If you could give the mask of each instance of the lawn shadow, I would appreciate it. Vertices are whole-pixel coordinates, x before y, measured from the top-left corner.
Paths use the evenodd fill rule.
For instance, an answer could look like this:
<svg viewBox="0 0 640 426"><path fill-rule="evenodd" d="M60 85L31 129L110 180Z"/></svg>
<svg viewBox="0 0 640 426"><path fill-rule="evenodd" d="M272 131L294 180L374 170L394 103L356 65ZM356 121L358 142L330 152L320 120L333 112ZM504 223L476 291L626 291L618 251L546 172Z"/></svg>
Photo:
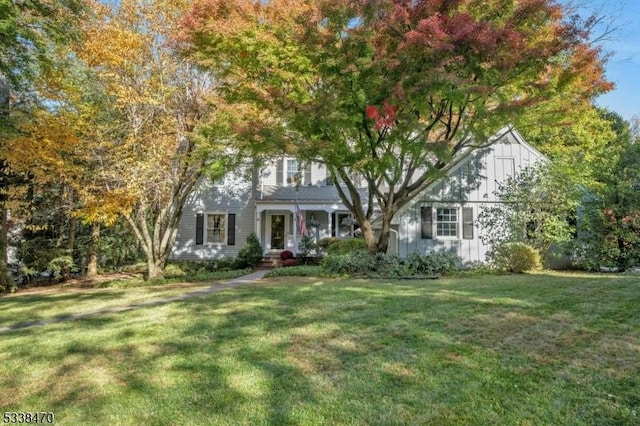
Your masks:
<svg viewBox="0 0 640 426"><path fill-rule="evenodd" d="M540 406L559 401L567 402L552 418L558 424L572 410L578 410L574 396L563 397L562 392L580 387L579 380L590 380L580 395L596 396L596 387L611 390L623 407L637 406L629 392L621 395L614 388L624 382L626 387L640 383L630 375L639 373L638 332L628 326L640 323L637 312L628 310L640 303L636 277L532 275L426 281L306 280L300 285L276 281L163 305L11 333L6 344L7 361L20 365L46 365L40 385L29 384L27 375L12 374L0 379L0 386L10 391L1 397L5 408L15 407L21 400L51 401L51 407L75 422L133 422L202 424L206 423L285 424L323 423L328 424L436 424L475 423L466 415L469 406L480 407L480 424L490 419L535 421L537 413L522 413L515 409L538 397ZM598 410L614 419L625 420L597 399L588 415L597 416ZM560 373L566 382L549 391ZM613 368L620 377L605 378Z"/></svg>

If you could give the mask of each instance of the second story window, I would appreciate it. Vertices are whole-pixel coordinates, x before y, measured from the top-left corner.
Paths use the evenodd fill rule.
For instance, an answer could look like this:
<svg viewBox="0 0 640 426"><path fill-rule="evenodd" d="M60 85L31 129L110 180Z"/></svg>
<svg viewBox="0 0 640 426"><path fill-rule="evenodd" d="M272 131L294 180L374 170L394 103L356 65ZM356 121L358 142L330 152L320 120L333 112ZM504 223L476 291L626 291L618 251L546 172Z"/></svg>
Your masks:
<svg viewBox="0 0 640 426"><path fill-rule="evenodd" d="M286 162L286 183L289 185L293 185L297 182L295 181L300 179L299 170L299 165L297 159L287 159Z"/></svg>

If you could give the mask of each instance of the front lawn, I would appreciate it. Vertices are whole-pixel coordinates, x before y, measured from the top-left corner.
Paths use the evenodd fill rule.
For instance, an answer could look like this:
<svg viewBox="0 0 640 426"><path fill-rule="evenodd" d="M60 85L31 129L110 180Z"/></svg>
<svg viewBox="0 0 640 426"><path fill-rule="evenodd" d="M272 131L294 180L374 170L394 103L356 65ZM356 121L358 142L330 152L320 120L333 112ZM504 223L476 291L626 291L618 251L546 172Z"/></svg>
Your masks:
<svg viewBox="0 0 640 426"><path fill-rule="evenodd" d="M60 424L290 424L583 425L630 425L640 423L640 281L638 277L577 274L537 274L420 281L344 280L282 277L200 298L89 319L0 334L0 405L3 411L52 411ZM18 306L19 297L0 299L0 310L6 320ZM96 290L84 297L104 297Z"/></svg>

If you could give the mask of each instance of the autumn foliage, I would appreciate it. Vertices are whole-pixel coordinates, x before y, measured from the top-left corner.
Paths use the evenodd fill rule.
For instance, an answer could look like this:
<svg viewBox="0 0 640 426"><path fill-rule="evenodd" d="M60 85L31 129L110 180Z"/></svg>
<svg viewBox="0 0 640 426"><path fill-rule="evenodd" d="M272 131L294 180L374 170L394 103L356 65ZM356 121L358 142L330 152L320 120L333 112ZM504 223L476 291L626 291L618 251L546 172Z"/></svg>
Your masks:
<svg viewBox="0 0 640 426"><path fill-rule="evenodd" d="M579 21L563 16L563 7L552 0L368 0L272 1L266 2L205 0L196 2L182 19L179 39L190 57L205 67L216 70L224 82L225 95L232 101L250 104L279 118L271 130L282 137L281 149L304 159L321 161L340 184L336 186L342 200L356 218L372 251L386 251L391 219L403 207L457 161L464 149L485 144L489 135L528 111L551 111L541 106L552 100L562 99L564 110L581 106L612 86L604 78L600 51L588 43L589 32ZM369 197L362 198L350 177L355 170L367 181ZM382 230L377 238L372 231L371 220L381 218Z"/></svg>

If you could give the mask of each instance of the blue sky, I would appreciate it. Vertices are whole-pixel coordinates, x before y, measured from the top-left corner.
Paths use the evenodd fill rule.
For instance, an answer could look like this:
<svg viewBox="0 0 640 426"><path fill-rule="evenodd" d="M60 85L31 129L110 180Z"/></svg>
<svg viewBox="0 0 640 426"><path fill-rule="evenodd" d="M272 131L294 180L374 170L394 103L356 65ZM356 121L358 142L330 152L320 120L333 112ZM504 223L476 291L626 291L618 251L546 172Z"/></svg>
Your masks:
<svg viewBox="0 0 640 426"><path fill-rule="evenodd" d="M616 84L616 89L598 98L596 104L619 113L623 118L629 120L634 116L640 117L640 0L599 0L600 5L605 4L607 16L612 19L615 30L602 44L604 49L612 54L608 61L606 68L606 74L608 79Z"/></svg>

